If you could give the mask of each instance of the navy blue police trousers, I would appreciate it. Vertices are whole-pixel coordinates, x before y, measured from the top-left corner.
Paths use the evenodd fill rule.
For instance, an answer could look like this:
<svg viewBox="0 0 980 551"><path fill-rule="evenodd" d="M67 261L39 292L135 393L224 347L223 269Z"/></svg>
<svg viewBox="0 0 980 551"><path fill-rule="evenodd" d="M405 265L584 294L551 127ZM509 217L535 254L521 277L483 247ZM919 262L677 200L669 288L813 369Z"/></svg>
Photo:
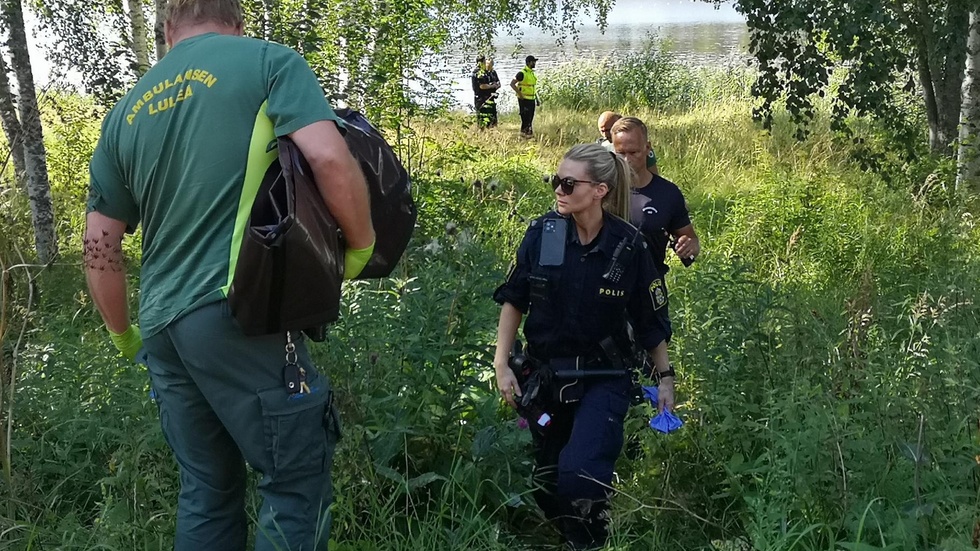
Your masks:
<svg viewBox="0 0 980 551"><path fill-rule="evenodd" d="M631 381L628 376L579 382L586 385L581 400L575 403L551 405L545 409L552 417L552 423L546 427L531 425L535 456L534 495L536 501L548 519L554 523L572 549L596 549L603 546L608 534L608 513L615 463L622 449L624 441L624 420L630 404Z"/></svg>

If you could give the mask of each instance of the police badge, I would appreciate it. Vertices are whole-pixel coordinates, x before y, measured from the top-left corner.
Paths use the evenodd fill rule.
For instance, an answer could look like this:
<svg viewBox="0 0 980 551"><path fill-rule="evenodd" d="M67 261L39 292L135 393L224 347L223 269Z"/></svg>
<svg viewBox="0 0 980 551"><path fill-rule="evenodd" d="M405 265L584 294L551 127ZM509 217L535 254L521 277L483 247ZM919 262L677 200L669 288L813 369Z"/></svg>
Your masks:
<svg viewBox="0 0 980 551"><path fill-rule="evenodd" d="M667 297L666 290L661 279L657 278L649 285L649 290L652 302L655 310L658 310L667 304Z"/></svg>

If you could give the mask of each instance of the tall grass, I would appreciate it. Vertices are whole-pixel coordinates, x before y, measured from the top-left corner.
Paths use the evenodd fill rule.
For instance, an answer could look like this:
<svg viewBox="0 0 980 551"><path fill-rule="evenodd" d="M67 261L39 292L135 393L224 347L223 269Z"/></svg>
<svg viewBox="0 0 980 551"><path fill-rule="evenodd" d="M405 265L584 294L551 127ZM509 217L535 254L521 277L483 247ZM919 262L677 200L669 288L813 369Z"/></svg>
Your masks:
<svg viewBox="0 0 980 551"><path fill-rule="evenodd" d="M608 109L636 110L641 108L682 111L713 103L747 99L747 94L753 75L744 64L733 58L726 68L692 68L677 62L669 42L649 37L641 50L598 58L579 59L562 65L558 69L542 72L539 95L545 105L577 111L602 111Z"/></svg>
<svg viewBox="0 0 980 551"><path fill-rule="evenodd" d="M671 348L685 429L666 437L648 429L649 408L636 408L627 421L630 445L619 464L610 549L828 550L847 549L969 549L978 507L976 479L978 447L980 230L969 205L921 192L926 179L941 187L943 172L899 187L861 169L823 123L801 144L782 120L769 135L752 124L748 101L667 101L627 109L648 122L664 175L678 183L687 197L704 252L690 270L673 261L668 278L675 335ZM517 117L505 117L498 130L476 131L469 119L453 114L422 121L404 135L403 154L411 158L421 221L407 255L390 280L352 283L345 288L344 315L313 354L334 380L345 422L335 466L334 548L341 550L548 549L558 540L529 499L530 439L491 390L490 369L497 311L489 296L502 279L528 221L548 209L554 197L541 179L573 143L592 141L597 105L545 98L533 140L519 139ZM52 267L36 281L40 301L24 314L29 281L11 279L8 303L27 324L16 391L12 478L0 491L0 549L166 549L172 546L177 471L159 431L144 372L114 355L86 294L78 265ZM53 134L68 137L50 149L58 162L55 197L66 220L64 250L79 252L82 204L75 184L84 172L72 159L92 147L92 135L63 120L49 119ZM24 205L0 193L20 235L28 232Z"/></svg>

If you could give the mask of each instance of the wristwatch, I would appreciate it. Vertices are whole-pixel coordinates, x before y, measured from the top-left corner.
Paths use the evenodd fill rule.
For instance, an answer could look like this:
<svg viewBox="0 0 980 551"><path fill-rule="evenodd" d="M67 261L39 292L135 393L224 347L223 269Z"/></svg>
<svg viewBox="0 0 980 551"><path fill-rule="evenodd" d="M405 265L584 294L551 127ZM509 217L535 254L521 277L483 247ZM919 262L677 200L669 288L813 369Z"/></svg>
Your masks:
<svg viewBox="0 0 980 551"><path fill-rule="evenodd" d="M669 364L668 369L663 371L654 370L654 378L658 384L665 377L676 377L676 373L672 364Z"/></svg>

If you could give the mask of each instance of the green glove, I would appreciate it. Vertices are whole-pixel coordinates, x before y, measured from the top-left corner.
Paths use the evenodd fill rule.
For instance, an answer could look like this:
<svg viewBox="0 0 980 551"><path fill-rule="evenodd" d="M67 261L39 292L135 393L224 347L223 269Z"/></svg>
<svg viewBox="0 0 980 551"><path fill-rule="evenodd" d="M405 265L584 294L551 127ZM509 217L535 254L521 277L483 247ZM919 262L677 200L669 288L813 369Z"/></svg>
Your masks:
<svg viewBox="0 0 980 551"><path fill-rule="evenodd" d="M352 279L358 276L370 260L374 250L375 242L372 242L369 246L361 249L354 249L348 248L345 252L345 262L344 279Z"/></svg>
<svg viewBox="0 0 980 551"><path fill-rule="evenodd" d="M143 345L139 328L135 325L130 325L123 333L119 334L115 333L107 328L114 346L129 360L135 360L137 354Z"/></svg>

